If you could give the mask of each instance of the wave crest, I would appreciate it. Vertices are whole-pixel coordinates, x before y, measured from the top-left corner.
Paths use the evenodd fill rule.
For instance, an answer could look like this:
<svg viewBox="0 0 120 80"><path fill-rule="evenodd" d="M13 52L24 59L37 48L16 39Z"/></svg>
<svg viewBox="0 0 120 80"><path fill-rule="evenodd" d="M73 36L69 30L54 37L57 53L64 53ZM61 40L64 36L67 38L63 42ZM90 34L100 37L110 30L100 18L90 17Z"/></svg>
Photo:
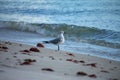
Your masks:
<svg viewBox="0 0 120 80"><path fill-rule="evenodd" d="M31 32L38 33L43 35L56 37L58 33L62 30L65 31L65 36L67 40L73 40L77 41L84 42L97 45L108 47L115 48L119 48L120 50L120 32L117 32L109 30L94 28L93 26L93 28L82 26L71 25L63 24L43 24L29 23L21 22L5 21L1 21L0 24L1 26L0 27L4 27L7 26L8 28L18 30L27 32Z"/></svg>

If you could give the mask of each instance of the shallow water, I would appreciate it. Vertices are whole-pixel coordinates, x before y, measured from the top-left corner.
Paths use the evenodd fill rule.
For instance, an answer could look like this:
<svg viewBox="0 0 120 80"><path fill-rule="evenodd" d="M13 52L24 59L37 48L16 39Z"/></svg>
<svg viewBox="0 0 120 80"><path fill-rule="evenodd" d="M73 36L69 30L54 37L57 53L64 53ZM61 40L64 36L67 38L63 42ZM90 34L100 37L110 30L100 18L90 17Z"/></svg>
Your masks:
<svg viewBox="0 0 120 80"><path fill-rule="evenodd" d="M86 43L72 41L70 40L66 40L66 42L64 44L60 45L61 50L62 50L75 53L82 54L87 54L100 57L106 58L114 60L120 61L120 49L116 49L107 47L99 46ZM27 44L36 46L36 44L40 42L41 44L42 42L42 41L46 40L50 40L54 38L54 37L43 36L43 35L35 33L28 32L24 32L11 29L7 28L0 28L0 40L16 42ZM52 49L57 50L57 46L52 44L44 44L45 47L48 48Z"/></svg>
<svg viewBox="0 0 120 80"><path fill-rule="evenodd" d="M113 31L109 30L94 28L95 27L91 28L82 26L71 25L63 24L41 24L33 23L17 22L5 21L1 21L0 23L1 27L8 27L10 29L19 31L30 32L34 32L34 33L48 36L53 37L57 37L60 31L64 31L65 33L65 38L68 40L72 40L76 42L83 42L92 44L97 45L113 48L120 49L120 32Z"/></svg>

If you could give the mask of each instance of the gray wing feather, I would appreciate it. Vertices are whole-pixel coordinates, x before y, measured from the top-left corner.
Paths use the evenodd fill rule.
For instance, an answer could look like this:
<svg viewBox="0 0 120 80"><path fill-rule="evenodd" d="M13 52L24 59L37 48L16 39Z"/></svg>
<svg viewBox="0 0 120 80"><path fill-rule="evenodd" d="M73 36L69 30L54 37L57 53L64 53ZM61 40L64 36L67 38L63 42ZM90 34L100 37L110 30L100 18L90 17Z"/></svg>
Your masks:
<svg viewBox="0 0 120 80"><path fill-rule="evenodd" d="M61 38L57 38L53 40L48 41L51 43L56 44L60 42L61 40Z"/></svg>

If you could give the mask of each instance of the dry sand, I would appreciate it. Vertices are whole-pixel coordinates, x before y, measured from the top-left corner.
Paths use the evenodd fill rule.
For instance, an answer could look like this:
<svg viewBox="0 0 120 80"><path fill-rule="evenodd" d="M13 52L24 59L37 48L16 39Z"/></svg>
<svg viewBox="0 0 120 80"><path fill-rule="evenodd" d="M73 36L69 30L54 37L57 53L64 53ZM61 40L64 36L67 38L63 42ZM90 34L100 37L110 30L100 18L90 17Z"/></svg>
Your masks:
<svg viewBox="0 0 120 80"><path fill-rule="evenodd" d="M120 80L120 62L118 61L114 61L106 59L96 57L88 55L80 54L76 54L68 52L62 51L57 51L49 49L47 49L41 46L40 44L38 45L39 47L23 44L11 42L6 42L0 41L0 80Z"/></svg>

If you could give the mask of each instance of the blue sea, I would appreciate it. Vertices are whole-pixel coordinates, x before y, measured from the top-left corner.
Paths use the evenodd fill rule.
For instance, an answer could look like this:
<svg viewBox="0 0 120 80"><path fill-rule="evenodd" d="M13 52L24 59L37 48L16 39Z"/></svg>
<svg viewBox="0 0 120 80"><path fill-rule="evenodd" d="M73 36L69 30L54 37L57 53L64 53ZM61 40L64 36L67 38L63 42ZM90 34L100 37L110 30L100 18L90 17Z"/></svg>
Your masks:
<svg viewBox="0 0 120 80"><path fill-rule="evenodd" d="M87 54L100 57L107 58L114 60L120 61L120 0L0 0L0 40L13 41L33 45L35 46L38 42L41 42L45 40L50 40L58 36L58 35L61 30L65 31L65 39L66 39L65 43L60 46L62 50L80 54ZM50 44L44 44L46 48L50 48L56 50L57 46Z"/></svg>

